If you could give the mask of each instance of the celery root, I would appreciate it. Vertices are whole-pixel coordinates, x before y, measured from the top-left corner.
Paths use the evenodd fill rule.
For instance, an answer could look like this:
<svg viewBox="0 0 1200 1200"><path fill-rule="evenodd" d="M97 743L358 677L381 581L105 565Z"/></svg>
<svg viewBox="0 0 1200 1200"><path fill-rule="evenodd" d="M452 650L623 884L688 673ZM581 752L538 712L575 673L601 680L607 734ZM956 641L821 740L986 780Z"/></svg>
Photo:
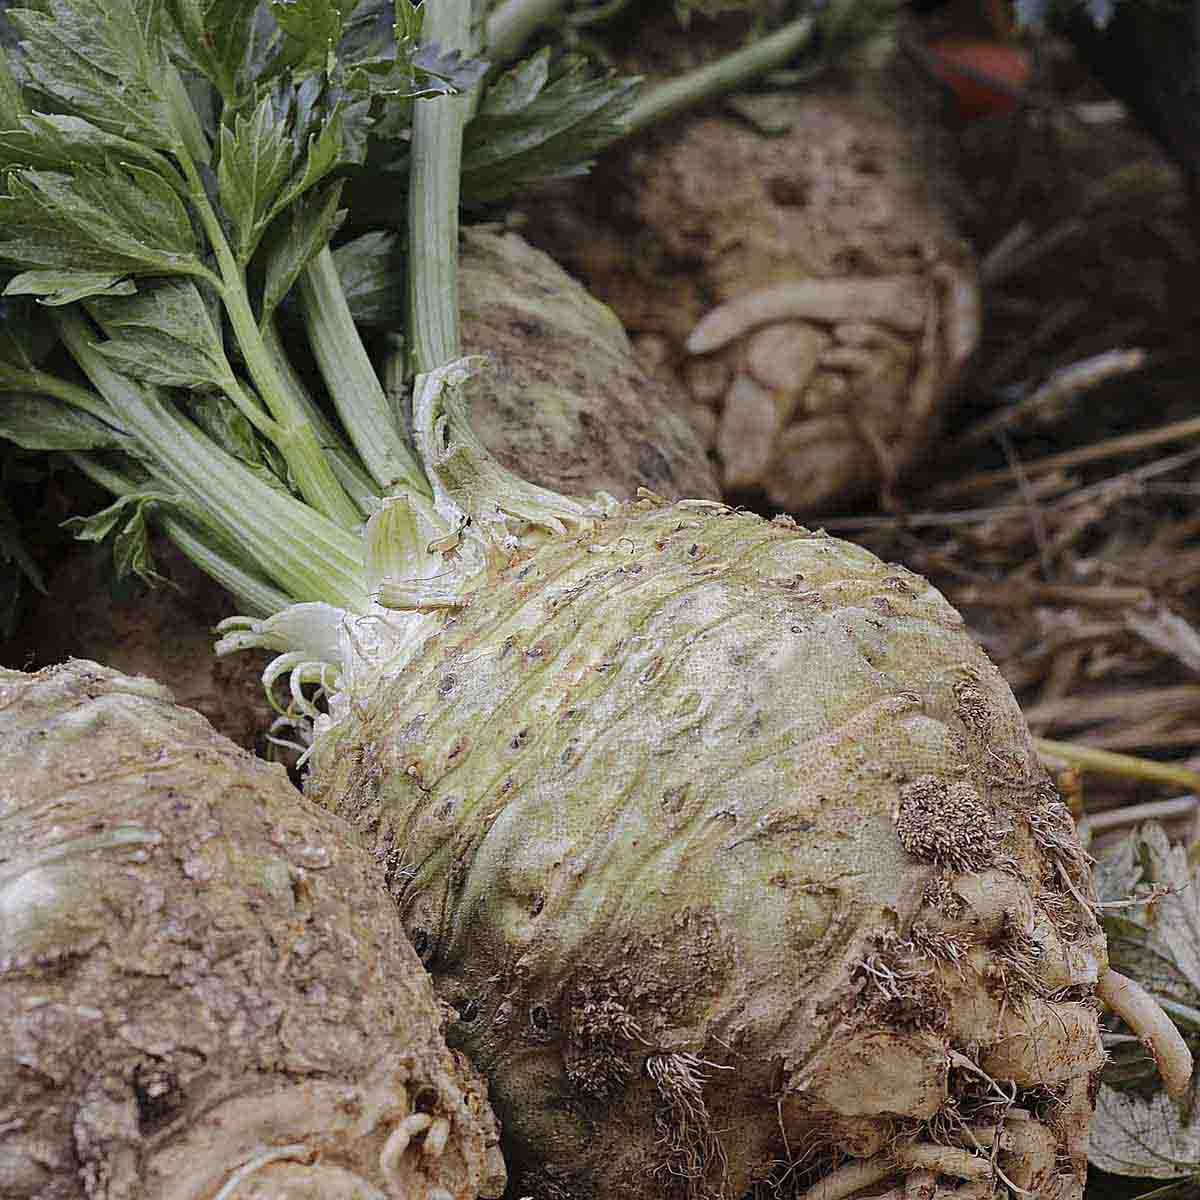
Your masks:
<svg viewBox="0 0 1200 1200"><path fill-rule="evenodd" d="M919 577L840 540L712 504L643 500L580 529L495 559L486 585L427 621L403 668L351 696L316 740L307 792L363 829L383 863L409 933L444 998L462 1014L452 1036L490 1080L521 1194L604 1198L689 1195L735 1196L798 1148L879 1160L895 1171L922 1170L1000 1180L988 1159L947 1139L962 1123L997 1123L1012 1105L1035 1113L1038 1144L1054 1143L1046 1195L1081 1195L1090 1087L1103 1060L1093 992L1107 962L1087 869L1069 814L1043 772L1013 695L939 593Z"/></svg>
<svg viewBox="0 0 1200 1200"><path fill-rule="evenodd" d="M0 670L0 1029L0 1194L9 1197L183 1200L260 1196L466 1200L504 1190L494 1124L481 1082L443 1042L438 1004L365 855L340 821L303 803L282 771L240 751L153 682L76 660L33 676Z"/></svg>

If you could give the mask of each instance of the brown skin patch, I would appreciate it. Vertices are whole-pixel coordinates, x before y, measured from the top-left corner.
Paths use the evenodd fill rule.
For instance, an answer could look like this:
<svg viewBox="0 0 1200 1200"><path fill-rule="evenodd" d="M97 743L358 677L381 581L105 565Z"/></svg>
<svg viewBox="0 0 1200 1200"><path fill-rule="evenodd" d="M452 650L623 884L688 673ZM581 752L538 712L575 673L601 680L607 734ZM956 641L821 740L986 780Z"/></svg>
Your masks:
<svg viewBox="0 0 1200 1200"><path fill-rule="evenodd" d="M276 1170L324 1195L346 1195L332 1184L351 1175L376 1194L419 1195L439 1186L456 1200L499 1194L503 1187L495 1125L480 1078L443 1042L442 1013L371 860L345 823L303 800L280 770L240 750L193 712L174 706L162 687L76 660L32 676L0 669L0 859L5 862L0 958L0 1160L6 1197L44 1200L215 1195L235 1170L281 1146L305 1147L253 1178L268 1187ZM401 1122L416 1118L408 1147L383 1165Z"/></svg>

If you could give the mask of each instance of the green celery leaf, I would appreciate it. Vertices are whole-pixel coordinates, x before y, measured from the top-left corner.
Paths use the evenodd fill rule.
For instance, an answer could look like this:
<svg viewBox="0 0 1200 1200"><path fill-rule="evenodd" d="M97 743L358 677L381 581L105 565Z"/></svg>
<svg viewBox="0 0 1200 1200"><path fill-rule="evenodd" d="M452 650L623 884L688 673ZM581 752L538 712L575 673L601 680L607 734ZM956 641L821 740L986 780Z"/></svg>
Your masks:
<svg viewBox="0 0 1200 1200"><path fill-rule="evenodd" d="M134 576L151 585L167 581L154 568L149 542L148 515L158 505L165 504L173 508L178 504L177 497L161 491L147 490L125 494L107 508L89 517L75 517L63 522L64 526L75 530L76 539L99 544L112 536L114 564L118 581Z"/></svg>
<svg viewBox="0 0 1200 1200"><path fill-rule="evenodd" d="M228 104L235 105L239 102L244 85L247 50L259 5L256 0L171 0L176 25L185 43L192 63L212 84Z"/></svg>
<svg viewBox="0 0 1200 1200"><path fill-rule="evenodd" d="M222 126L220 134L220 159L217 171L221 201L236 231L235 251L241 264L247 263L275 209L283 186L291 173L293 161L293 145L285 126L279 122L271 96L264 95L250 115L238 114L231 130L228 125Z"/></svg>
<svg viewBox="0 0 1200 1200"><path fill-rule="evenodd" d="M164 274L201 270L195 235L185 207L176 192L160 175L132 164L108 164L104 170L83 168L70 175L52 171L22 170L9 173L5 195L0 195L0 257L20 267L96 271L133 275Z"/></svg>
<svg viewBox="0 0 1200 1200"><path fill-rule="evenodd" d="M459 93L468 91L481 81L488 69L488 63L484 60L466 57L458 50L445 51L436 41L422 43L415 49L408 60L409 67L419 88L417 94L429 96L439 94Z"/></svg>
<svg viewBox="0 0 1200 1200"><path fill-rule="evenodd" d="M90 272L51 269L29 271L16 275L3 290L6 296L30 295L39 297L45 306L58 306L99 295L129 295L136 292L136 284L125 275L106 272Z"/></svg>
<svg viewBox="0 0 1200 1200"><path fill-rule="evenodd" d="M0 128L9 128L16 127L29 110L13 72L8 53L0 53ZM7 28L7 15L0 13L0 19Z"/></svg>
<svg viewBox="0 0 1200 1200"><path fill-rule="evenodd" d="M27 370L36 368L46 357L57 342L57 335L43 307L23 298L0 298L0 360Z"/></svg>
<svg viewBox="0 0 1200 1200"><path fill-rule="evenodd" d="M326 69L341 39L345 19L353 10L356 0L269 0L272 13L289 43L283 55L290 67Z"/></svg>
<svg viewBox="0 0 1200 1200"><path fill-rule="evenodd" d="M353 65L368 59L407 58L411 50L402 48L394 31L392 5L386 0L363 0L344 20L342 36L338 49L338 56L344 64ZM396 6L397 14L412 7L407 0L402 0Z"/></svg>
<svg viewBox="0 0 1200 1200"><path fill-rule="evenodd" d="M162 0L44 0L44 11L13 10L9 13L23 36L23 65L30 86L106 131L168 151L182 143L169 94L169 63L163 37Z"/></svg>
<svg viewBox="0 0 1200 1200"><path fill-rule="evenodd" d="M217 445L239 460L264 483L281 493L293 494L295 490L291 485L286 463L273 445L257 436L247 418L226 396L213 393L203 394L195 393L189 399L187 409L190 416L209 436Z"/></svg>
<svg viewBox="0 0 1200 1200"><path fill-rule="evenodd" d="M21 394L0 395L0 438L5 438L23 449L33 451L74 451L126 448L125 439L119 431L81 410L47 397Z"/></svg>
<svg viewBox="0 0 1200 1200"><path fill-rule="evenodd" d="M146 518L148 509L152 509L154 502L148 501L134 507L124 525L115 535L113 547L113 559L116 577L118 581L135 577L150 585L170 582L154 569L154 560L150 545L150 533Z"/></svg>
<svg viewBox="0 0 1200 1200"><path fill-rule="evenodd" d="M252 425L242 412L231 402L222 396L209 394L188 398L187 411L194 421L209 434L214 441L230 454L244 462L257 464L262 460Z"/></svg>
<svg viewBox="0 0 1200 1200"><path fill-rule="evenodd" d="M149 283L132 297L100 297L87 306L110 338L95 348L120 367L125 375L166 386L191 387L224 386L233 378L218 328L211 321L210 310L192 280L171 279Z"/></svg>
<svg viewBox="0 0 1200 1200"><path fill-rule="evenodd" d="M323 185L278 216L267 235L262 256L265 266L265 275L260 322L265 324L270 319L304 268L331 240L346 215L337 208L342 188L342 180L334 180Z"/></svg>
<svg viewBox="0 0 1200 1200"><path fill-rule="evenodd" d="M403 242L394 232L377 230L366 233L338 248L332 255L355 324L389 328L403 327L405 317L405 300Z"/></svg>
<svg viewBox="0 0 1200 1200"><path fill-rule="evenodd" d="M531 99L525 95L537 82L541 72L522 63L520 86L514 79L501 93L498 112L489 112L487 95L478 115L467 125L464 136L462 194L465 201L480 203L499 199L521 186L535 181L583 173L602 149L624 134L624 122L635 101L640 79L619 77L591 78L585 59L569 55L549 69L546 82Z"/></svg>
<svg viewBox="0 0 1200 1200"><path fill-rule="evenodd" d="M487 89L479 108L480 115L499 118L514 115L527 107L543 90L549 82L550 70L550 49L546 47L505 72Z"/></svg>
<svg viewBox="0 0 1200 1200"><path fill-rule="evenodd" d="M420 0L395 0L393 18L394 38L399 51L409 55L418 44L424 13Z"/></svg>
<svg viewBox="0 0 1200 1200"><path fill-rule="evenodd" d="M80 117L67 114L37 114L29 115L0 132L0 166L7 166L70 170L82 165L103 169L109 161L137 161L162 173L172 169L160 154L126 138L108 132Z"/></svg>

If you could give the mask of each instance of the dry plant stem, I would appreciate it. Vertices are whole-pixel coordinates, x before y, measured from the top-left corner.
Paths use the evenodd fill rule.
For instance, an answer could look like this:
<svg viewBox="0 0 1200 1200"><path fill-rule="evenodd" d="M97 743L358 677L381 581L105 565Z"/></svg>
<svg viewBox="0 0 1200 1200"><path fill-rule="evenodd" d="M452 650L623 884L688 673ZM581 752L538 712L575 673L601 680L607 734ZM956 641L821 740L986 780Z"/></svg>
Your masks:
<svg viewBox="0 0 1200 1200"><path fill-rule="evenodd" d="M1023 423L1042 409L1066 404L1086 392L1111 379L1140 369L1145 364L1146 352L1140 349L1110 351L1070 365L1055 372L1029 396L971 427L951 446L950 453L960 453L987 440L1003 430Z"/></svg>
<svg viewBox="0 0 1200 1200"><path fill-rule="evenodd" d="M1192 418L1129 435L1108 439L1083 447L1022 464L1022 468L1027 474L1031 474L1077 466L1147 449L1158 445L1200 436L1200 418ZM1012 467L970 475L964 479L936 487L930 494L933 498L944 499L969 495L997 484L1011 482L1015 475Z"/></svg>
<svg viewBox="0 0 1200 1200"><path fill-rule="evenodd" d="M1182 786L1194 791L1200 791L1200 773L1189 768L1085 746L1042 738L1034 738L1035 746L1044 757L1060 760L1074 766L1100 773Z"/></svg>
<svg viewBox="0 0 1200 1200"><path fill-rule="evenodd" d="M1085 817L1078 825L1080 835L1084 840L1099 833L1140 824L1147 821L1165 822L1193 815L1200 806L1200 797L1189 795L1165 800L1117 808Z"/></svg>
<svg viewBox="0 0 1200 1200"><path fill-rule="evenodd" d="M1175 1026L1151 995L1134 981L1110 968L1098 978L1096 996L1129 1026L1151 1050L1164 1086L1169 1095L1177 1099L1185 1096L1190 1085L1193 1065L1191 1053Z"/></svg>

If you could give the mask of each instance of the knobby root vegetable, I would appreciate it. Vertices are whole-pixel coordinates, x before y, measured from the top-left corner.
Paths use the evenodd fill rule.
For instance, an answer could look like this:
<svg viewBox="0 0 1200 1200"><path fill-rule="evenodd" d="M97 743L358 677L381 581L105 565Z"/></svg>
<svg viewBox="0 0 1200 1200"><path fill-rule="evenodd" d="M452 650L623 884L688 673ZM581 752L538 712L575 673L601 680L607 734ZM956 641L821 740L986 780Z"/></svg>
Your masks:
<svg viewBox="0 0 1200 1200"><path fill-rule="evenodd" d="M439 1007L370 861L341 821L304 803L282 771L240 751L153 682L77 660L33 676L0 670L0 1150L0 1195L55 1200L247 1200L251 1197L335 1200L466 1200L504 1190L496 1128L480 1080L443 1042Z"/></svg>
<svg viewBox="0 0 1200 1200"><path fill-rule="evenodd" d="M571 495L591 495L601 490L631 500L640 485L667 496L719 497L718 483L695 430L687 418L688 399L677 383L653 379L642 368L617 317L550 258L516 235L469 228L463 231L460 261L460 305L464 350L490 358L489 387L478 396L471 413L472 426L499 461L521 477Z"/></svg>
<svg viewBox="0 0 1200 1200"><path fill-rule="evenodd" d="M979 338L981 301L971 256L954 224L935 150L922 144L933 122L905 99L914 87L890 72L861 71L852 85L829 76L796 92L737 97L736 113L699 115L662 127L605 165L603 182L573 187L529 214L530 232L616 310L646 361L683 384L692 397L692 419L718 461L726 494L760 490L774 504L794 513L821 511L889 488L928 451L940 426L946 402Z"/></svg>
<svg viewBox="0 0 1200 1200"><path fill-rule="evenodd" d="M568 531L493 553L486 581L452 608L427 612L395 671L348 695L316 739L308 794L346 817L369 837L417 950L460 1017L451 1035L490 1080L520 1194L557 1197L736 1196L792 1153L863 1159L840 1170L855 1186L921 1171L990 1183L1035 1178L1042 1196L1064 1200L1082 1195L1091 1088L1103 1059L1094 990L1107 964L1087 867L1068 812L1044 774L1013 696L941 595L919 577L840 540L709 503L645 499ZM1000 1156L961 1137L965 1128L1022 1126ZM812 1194L835 1200L837 1174Z"/></svg>

